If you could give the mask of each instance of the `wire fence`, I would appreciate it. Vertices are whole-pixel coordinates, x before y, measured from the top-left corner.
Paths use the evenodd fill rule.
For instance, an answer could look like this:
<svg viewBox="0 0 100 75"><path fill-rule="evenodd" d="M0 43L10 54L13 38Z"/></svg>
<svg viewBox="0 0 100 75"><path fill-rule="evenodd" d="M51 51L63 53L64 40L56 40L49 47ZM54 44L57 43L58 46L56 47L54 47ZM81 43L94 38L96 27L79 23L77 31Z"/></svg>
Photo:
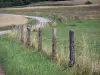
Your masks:
<svg viewBox="0 0 100 75"><path fill-rule="evenodd" d="M71 63L69 64L72 65L75 63L72 63L70 61L72 61L75 62L74 59L75 59L74 56L73 52L74 52L74 45L73 47L74 43L72 42L73 43L69 42L69 40L62 37L56 35L56 29L52 29L51 32L52 36L49 38L43 35L44 34L41 27L39 28L38 29L36 32L32 32L35 30L31 28L34 28L29 24L26 26L21 25L23 26L18 26L14 28L17 30L17 36L21 42L22 43L25 45L26 45L27 48L33 47L42 52L44 52L49 55L50 55L51 59L54 60L58 60L59 62L63 62L60 60L66 60L68 61L69 59L65 57L67 56L65 55L70 55L70 57L72 57L69 62ZM71 52L69 53L67 52L72 51L73 51L71 54ZM71 47L71 48L68 46L69 44ZM72 39L74 39L73 37Z"/></svg>

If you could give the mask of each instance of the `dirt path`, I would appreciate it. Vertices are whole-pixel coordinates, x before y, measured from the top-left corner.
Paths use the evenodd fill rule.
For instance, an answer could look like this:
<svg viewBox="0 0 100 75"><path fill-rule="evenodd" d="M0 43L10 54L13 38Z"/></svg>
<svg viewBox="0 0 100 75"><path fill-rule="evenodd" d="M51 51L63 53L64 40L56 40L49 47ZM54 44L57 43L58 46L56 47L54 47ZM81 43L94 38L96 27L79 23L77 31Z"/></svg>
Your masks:
<svg viewBox="0 0 100 75"><path fill-rule="evenodd" d="M18 17L16 16L24 16L24 17L33 19L37 20L37 25L36 23L35 28L37 28L41 26L42 25L47 25L48 22L50 22L50 20L46 18L33 16L20 15L8 14L1 14L3 15L14 16ZM12 31L10 30L6 30L4 31L0 31L0 35L7 34L5 33L10 33Z"/></svg>

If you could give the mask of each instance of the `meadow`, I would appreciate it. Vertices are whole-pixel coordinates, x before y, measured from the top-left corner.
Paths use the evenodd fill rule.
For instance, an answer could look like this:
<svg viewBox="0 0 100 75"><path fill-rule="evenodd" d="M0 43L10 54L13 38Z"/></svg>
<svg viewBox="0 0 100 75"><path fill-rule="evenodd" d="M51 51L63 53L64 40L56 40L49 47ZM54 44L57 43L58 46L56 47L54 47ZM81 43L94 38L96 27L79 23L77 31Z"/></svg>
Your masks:
<svg viewBox="0 0 100 75"><path fill-rule="evenodd" d="M50 56L51 54L52 49L51 45L52 41L52 35L51 31L52 29L56 29L57 31L57 50L56 48L57 54L57 61L55 65L58 66L60 66L61 69L62 67L64 72L62 72L62 70L55 71L55 73L53 74L54 70L52 73L50 72L49 71L50 75L66 75L100 75L100 40L100 34L99 36L100 30L100 10L100 6L98 5L94 5L90 6L71 6L67 7L65 6L59 7L59 6L43 8L38 8L38 9L33 7L25 8L8 8L0 9L0 12L3 13L3 12L8 13L20 14L31 15L35 15L49 18L53 20L53 22L52 26L49 26L45 27L42 29L43 33L43 51L44 51L46 55ZM70 29L74 30L75 34L75 56L76 62L75 60L75 65L71 68L68 67L69 57L69 31ZM36 52L37 50L37 43L38 45L37 36L37 31L33 32L33 43L35 46ZM42 70L39 68L40 70L40 74L38 75L43 75L41 73ZM45 74L45 75L49 75L47 70ZM34 54L31 55L38 56L36 55L38 52ZM25 72L25 68L22 73L21 75ZM39 67L43 64L39 63L40 64ZM10 72L10 70L6 70L9 72ZM46 62L46 60L43 61L45 61L44 65ZM28 70L30 67L29 68L26 67ZM33 75L31 74L29 73L29 75ZM14 74L12 75L16 75L18 74ZM3 42L5 40L4 38ZM4 66L5 68L7 67L5 66ZM15 50L16 51L17 47ZM40 56L39 59L40 61ZM24 57L23 60L24 62ZM17 59L16 62L18 61ZM32 63L34 62L33 60ZM55 63L54 61L53 64ZM12 67L12 62L11 65ZM46 66L45 64L44 67ZM29 61L28 63L30 63ZM24 66L22 67L24 68ZM57 69L56 67L55 69ZM45 72L44 70L43 72ZM9 75L11 75L10 73ZM35 74L37 75L39 74ZM1 44L2 46L2 43ZM25 58L26 60L26 57ZM15 63L15 60L14 61Z"/></svg>
<svg viewBox="0 0 100 75"><path fill-rule="evenodd" d="M7 35L3 36L0 36L0 63L4 69L6 73L6 75L52 75L50 74L55 75L59 75L63 74L64 75L66 74L61 67L56 65L56 64L51 61L50 60L48 57L38 52L34 49L30 49L26 48L19 42L11 39L12 38Z"/></svg>
<svg viewBox="0 0 100 75"><path fill-rule="evenodd" d="M65 0L61 1L46 1L34 3L27 5L28 6L68 6L79 5L83 5L88 1L86 0L70 0L64 1ZM100 1L98 0L88 0L93 4L100 4Z"/></svg>
<svg viewBox="0 0 100 75"><path fill-rule="evenodd" d="M75 16L77 16L81 19L99 19L100 17L100 5L99 4L96 4L92 5L85 5L71 6L43 6L31 7L17 8L2 8L0 9L0 13L12 13L16 14L29 15L33 15L47 17L53 17L51 16L55 15L63 16L63 18L67 18L72 20L72 18L73 20Z"/></svg>
<svg viewBox="0 0 100 75"><path fill-rule="evenodd" d="M43 32L43 51L46 55L50 57L52 53L52 29L56 29L57 31L57 36L56 34L57 39L56 42L57 40L56 49L56 55L57 59L56 61L57 65L59 65L63 67L66 72L67 70L67 74L70 75L99 75L100 73L100 47L99 49L100 45L99 47L100 42L99 39L100 41L99 35L100 31L99 27L100 29L100 21L98 20L66 20L61 23L57 24L53 24L52 26L43 28L42 30ZM72 30L74 30L75 36L75 63L74 67L70 68L69 66L68 68L69 58L69 32L70 28ZM34 33L33 31L33 39L34 39L33 43L38 50L38 38L37 40L38 36L37 36L38 34L36 30Z"/></svg>

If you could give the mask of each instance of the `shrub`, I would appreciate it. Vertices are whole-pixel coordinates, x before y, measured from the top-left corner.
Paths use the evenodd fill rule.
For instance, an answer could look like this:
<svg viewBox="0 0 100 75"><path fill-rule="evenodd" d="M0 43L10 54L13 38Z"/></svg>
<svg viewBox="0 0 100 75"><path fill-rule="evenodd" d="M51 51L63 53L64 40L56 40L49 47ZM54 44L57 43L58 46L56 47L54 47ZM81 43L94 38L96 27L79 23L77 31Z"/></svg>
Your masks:
<svg viewBox="0 0 100 75"><path fill-rule="evenodd" d="M85 4L92 4L92 2L90 1L86 1Z"/></svg>

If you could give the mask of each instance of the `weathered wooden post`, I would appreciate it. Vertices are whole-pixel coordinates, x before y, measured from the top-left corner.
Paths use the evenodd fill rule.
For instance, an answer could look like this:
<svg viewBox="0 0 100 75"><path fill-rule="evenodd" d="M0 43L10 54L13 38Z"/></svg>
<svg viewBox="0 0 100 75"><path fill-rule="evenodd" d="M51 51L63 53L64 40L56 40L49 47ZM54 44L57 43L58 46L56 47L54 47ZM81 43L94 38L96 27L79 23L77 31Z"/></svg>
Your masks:
<svg viewBox="0 0 100 75"><path fill-rule="evenodd" d="M55 60L56 58L56 29L52 29L52 60Z"/></svg>
<svg viewBox="0 0 100 75"><path fill-rule="evenodd" d="M74 31L70 30L69 31L69 43L70 55L69 54L70 59L69 63L69 67L72 67L74 65L75 61L75 55L74 42Z"/></svg>
<svg viewBox="0 0 100 75"><path fill-rule="evenodd" d="M42 49L42 32L41 28L39 28L38 37L38 50L41 51Z"/></svg>
<svg viewBox="0 0 100 75"><path fill-rule="evenodd" d="M21 40L20 38L21 43L24 43L24 26L23 25L19 27L22 27L20 28L21 30Z"/></svg>
<svg viewBox="0 0 100 75"><path fill-rule="evenodd" d="M52 23L50 22L48 22L49 26L52 26Z"/></svg>
<svg viewBox="0 0 100 75"><path fill-rule="evenodd" d="M16 26L17 34L17 39L20 40L20 26L18 26L20 25Z"/></svg>
<svg viewBox="0 0 100 75"><path fill-rule="evenodd" d="M31 39L31 27L32 27L29 23L27 26L27 34L26 38L27 36L26 47L30 47Z"/></svg>

